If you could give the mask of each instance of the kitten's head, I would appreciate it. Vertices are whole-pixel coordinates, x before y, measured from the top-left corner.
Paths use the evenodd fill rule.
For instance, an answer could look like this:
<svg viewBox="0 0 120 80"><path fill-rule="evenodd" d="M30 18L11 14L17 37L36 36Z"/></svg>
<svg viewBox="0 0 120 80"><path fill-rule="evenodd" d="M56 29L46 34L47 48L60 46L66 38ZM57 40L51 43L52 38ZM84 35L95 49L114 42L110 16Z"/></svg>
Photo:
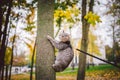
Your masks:
<svg viewBox="0 0 120 80"><path fill-rule="evenodd" d="M65 33L63 30L59 35L59 37L60 41L65 42L70 41L70 37L68 33Z"/></svg>

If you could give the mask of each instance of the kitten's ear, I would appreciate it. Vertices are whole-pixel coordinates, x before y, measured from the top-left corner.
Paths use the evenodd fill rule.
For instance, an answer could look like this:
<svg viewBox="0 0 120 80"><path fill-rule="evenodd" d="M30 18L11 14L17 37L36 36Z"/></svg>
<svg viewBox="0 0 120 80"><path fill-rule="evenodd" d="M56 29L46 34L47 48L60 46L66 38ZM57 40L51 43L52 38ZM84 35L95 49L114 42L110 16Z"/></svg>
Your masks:
<svg viewBox="0 0 120 80"><path fill-rule="evenodd" d="M60 34L65 33L65 31L64 30L60 30Z"/></svg>
<svg viewBox="0 0 120 80"><path fill-rule="evenodd" d="M63 32L64 34L64 29Z"/></svg>

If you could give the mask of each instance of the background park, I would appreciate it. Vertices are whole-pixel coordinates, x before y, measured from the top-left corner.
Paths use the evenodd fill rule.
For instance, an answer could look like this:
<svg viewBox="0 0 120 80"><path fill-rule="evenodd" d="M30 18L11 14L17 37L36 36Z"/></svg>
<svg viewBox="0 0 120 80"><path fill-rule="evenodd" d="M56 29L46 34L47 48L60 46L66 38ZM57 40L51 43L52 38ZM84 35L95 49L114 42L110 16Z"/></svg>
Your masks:
<svg viewBox="0 0 120 80"><path fill-rule="evenodd" d="M120 80L120 0L0 0L0 80ZM54 62L56 56L59 50L54 49L47 39L48 34L54 38L59 41L58 36L62 29L70 35L70 39L74 52L74 57L69 66L69 67L62 72L55 72L51 66ZM84 54L75 49L79 49L90 54L98 57L108 62L108 63L102 61Z"/></svg>

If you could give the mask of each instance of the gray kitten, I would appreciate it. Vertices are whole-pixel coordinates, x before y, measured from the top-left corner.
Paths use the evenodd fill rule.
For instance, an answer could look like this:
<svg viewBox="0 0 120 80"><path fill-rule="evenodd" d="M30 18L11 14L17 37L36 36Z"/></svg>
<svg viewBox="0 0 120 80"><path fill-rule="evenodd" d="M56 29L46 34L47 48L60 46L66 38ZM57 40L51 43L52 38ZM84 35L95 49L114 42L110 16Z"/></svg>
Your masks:
<svg viewBox="0 0 120 80"><path fill-rule="evenodd" d="M57 72L64 71L62 70L66 69L72 60L74 55L70 42L70 39L68 34L66 33L64 33L64 31L61 33L60 33L59 37L61 41L59 42L55 40L51 37L49 35L47 36L48 40L52 43L53 46L59 50L58 55L56 57L55 64L52 65L53 69Z"/></svg>

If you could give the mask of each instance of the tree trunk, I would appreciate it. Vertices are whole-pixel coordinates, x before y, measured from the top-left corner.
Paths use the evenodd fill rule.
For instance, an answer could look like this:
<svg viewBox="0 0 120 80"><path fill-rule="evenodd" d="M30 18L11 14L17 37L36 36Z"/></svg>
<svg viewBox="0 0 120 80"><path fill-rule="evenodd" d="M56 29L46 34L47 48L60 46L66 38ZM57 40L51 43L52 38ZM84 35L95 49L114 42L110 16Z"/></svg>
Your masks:
<svg viewBox="0 0 120 80"><path fill-rule="evenodd" d="M36 61L36 80L55 80L55 72L52 67L52 64L54 64L54 59L55 61L54 55L55 57L54 53L54 49L51 45L47 39L47 35L50 34L48 35L53 36L53 22L54 6L54 0L38 0L38 7L37 26L38 27L37 32L37 42L36 47L37 45Z"/></svg>
<svg viewBox="0 0 120 80"><path fill-rule="evenodd" d="M115 40L115 27L116 26L112 25L113 37L113 42L112 51L113 61L116 65L117 64L116 59L116 55L115 50L116 52ZM114 24L115 24L115 23L114 22Z"/></svg>
<svg viewBox="0 0 120 80"><path fill-rule="evenodd" d="M81 46L81 50L85 51L86 53L88 49L88 36L90 24L88 24L86 20L84 18L85 14L86 16L87 10L86 12L87 8L86 10L87 2L87 0L82 0L82 37ZM77 77L77 80L85 80L85 76L86 62L86 55L84 54L80 54L79 57L79 65ZM89 9L89 11L93 11L94 0L90 0Z"/></svg>
<svg viewBox="0 0 120 80"><path fill-rule="evenodd" d="M89 12L93 12L94 0L90 0L89 7ZM88 70L90 67L90 63L88 61L87 68ZM90 24L88 24L88 27L90 27ZM93 60L93 57L90 57L90 60L92 58ZM92 60L92 64L95 64L93 62Z"/></svg>
<svg viewBox="0 0 120 80"><path fill-rule="evenodd" d="M16 37L15 38L16 34L16 30L18 29L15 29L15 34L13 38L12 47L11 59L10 64L9 77L9 79L7 80L11 80L11 73L13 64L13 60L14 48L15 39Z"/></svg>
<svg viewBox="0 0 120 80"><path fill-rule="evenodd" d="M94 0L90 0L89 7L89 11L93 12Z"/></svg>
<svg viewBox="0 0 120 80"><path fill-rule="evenodd" d="M3 34L2 31L2 26L3 18L3 14L2 5L0 5L0 44L1 42L1 35ZM0 52L0 80L2 76L2 64L3 64L2 60L1 56L2 58L2 53ZM2 46L1 48L1 43L0 45L0 49L1 51Z"/></svg>
<svg viewBox="0 0 120 80"><path fill-rule="evenodd" d="M86 14L86 3L87 1L86 0L82 0L82 37L81 46L81 50L85 51L86 52L87 52L88 42L88 27L87 22L84 18L84 17ZM77 77L77 80L84 80L85 78L85 74L86 60L86 55L84 54L80 54L79 57L79 65Z"/></svg>
<svg viewBox="0 0 120 80"><path fill-rule="evenodd" d="M77 77L77 80L85 80L85 75L86 61L86 55L81 53L79 56L79 65ZM88 44L88 33L89 29L86 21L84 20L83 19L82 28L83 26L82 31L82 39L81 43L82 47L81 45L81 50L82 50L86 52L87 52Z"/></svg>
<svg viewBox="0 0 120 80"><path fill-rule="evenodd" d="M0 5L0 43L1 41L2 29L3 17L3 12L2 5ZM0 48L1 48L1 47L0 46Z"/></svg>
<svg viewBox="0 0 120 80"><path fill-rule="evenodd" d="M12 0L9 1L8 10L7 11L5 24L3 32L3 37L0 50L0 76L1 74L2 73L1 80L3 80L4 70L4 60L6 48L6 44L7 32L9 20L9 18L12 6ZM2 71L3 72L1 72L1 71Z"/></svg>
<svg viewBox="0 0 120 80"><path fill-rule="evenodd" d="M35 42L33 52L31 62L31 69L30 76L30 80L32 80L33 76L32 77L33 72L34 60L35 53L36 45L36 39Z"/></svg>
<svg viewBox="0 0 120 80"><path fill-rule="evenodd" d="M8 71L9 65L6 65L5 77L5 80L8 80Z"/></svg>

